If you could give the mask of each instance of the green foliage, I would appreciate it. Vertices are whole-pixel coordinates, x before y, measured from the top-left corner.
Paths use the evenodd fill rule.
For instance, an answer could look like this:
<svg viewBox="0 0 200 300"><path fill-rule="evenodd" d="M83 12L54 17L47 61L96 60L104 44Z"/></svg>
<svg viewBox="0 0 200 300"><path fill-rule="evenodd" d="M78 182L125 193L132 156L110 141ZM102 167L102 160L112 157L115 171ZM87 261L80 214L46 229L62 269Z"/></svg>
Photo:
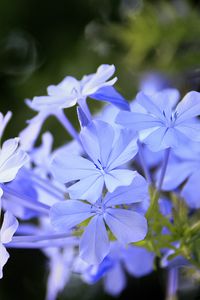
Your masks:
<svg viewBox="0 0 200 300"><path fill-rule="evenodd" d="M116 41L123 54L123 62L135 71L148 70L158 70L173 73L188 70L188 68L196 67L199 62L200 56L199 48L200 44L200 23L199 12L191 7L188 1L182 1L180 9L174 6L173 2L165 1L159 2L155 5L146 1L141 11L130 14L126 22L122 26L118 24L111 26L110 31L114 41Z"/></svg>

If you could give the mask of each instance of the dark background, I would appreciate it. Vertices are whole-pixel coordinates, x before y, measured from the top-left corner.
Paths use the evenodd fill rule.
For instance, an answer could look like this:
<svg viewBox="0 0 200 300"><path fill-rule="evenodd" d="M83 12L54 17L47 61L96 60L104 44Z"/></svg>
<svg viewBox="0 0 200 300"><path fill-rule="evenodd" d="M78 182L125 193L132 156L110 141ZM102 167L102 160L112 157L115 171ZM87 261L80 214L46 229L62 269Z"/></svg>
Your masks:
<svg viewBox="0 0 200 300"><path fill-rule="evenodd" d="M170 85L179 88L183 95L191 89L200 90L200 1L152 1L130 0L61 0L54 1L40 0L0 0L0 96L1 110L4 114L10 109L14 114L6 132L6 137L17 136L25 125L25 121L35 115L24 105L24 99L45 94L47 85L59 83L67 74L80 78L85 74L94 72L99 65L103 63L115 64L118 78L117 89L128 99L132 99L137 91L142 77L150 72L156 72L162 74ZM32 299L43 300L45 293L45 282L47 275L46 267L47 262L42 254L38 251L11 250L11 257L4 271L4 278L0 283L0 300L23 299ZM158 271L140 280L129 279L127 289L122 294L120 299L164 299L165 281L166 274L162 271ZM111 299L103 291L100 283L93 287L85 286L75 276L59 299L67 300L80 299L84 300L101 299ZM55 145L62 145L68 137L54 119L50 118L43 127L43 131L48 130L56 134ZM200 299L197 286L189 285L187 294L185 287L180 294L181 299ZM69 118L78 126L74 109L69 109L67 113ZM93 112L100 107L94 101L91 105Z"/></svg>

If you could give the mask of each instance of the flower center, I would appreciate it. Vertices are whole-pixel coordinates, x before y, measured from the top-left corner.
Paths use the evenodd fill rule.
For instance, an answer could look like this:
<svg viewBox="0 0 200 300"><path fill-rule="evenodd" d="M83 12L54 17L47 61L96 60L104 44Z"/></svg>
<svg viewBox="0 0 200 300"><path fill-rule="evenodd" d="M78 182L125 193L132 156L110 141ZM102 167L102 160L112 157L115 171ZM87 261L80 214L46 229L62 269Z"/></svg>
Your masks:
<svg viewBox="0 0 200 300"><path fill-rule="evenodd" d="M96 164L95 162L94 164L95 166L98 170L103 171L103 173L105 173L106 167L102 165L101 161L98 159Z"/></svg>
<svg viewBox="0 0 200 300"><path fill-rule="evenodd" d="M165 118L165 125L170 128L173 127L174 127L175 123L177 119L178 115L177 111L173 112L172 112L170 117L167 116L164 110L163 111L163 115Z"/></svg>
<svg viewBox="0 0 200 300"><path fill-rule="evenodd" d="M91 205L91 213L95 213L100 215L104 214L106 209L104 205L98 201L95 203L96 204Z"/></svg>

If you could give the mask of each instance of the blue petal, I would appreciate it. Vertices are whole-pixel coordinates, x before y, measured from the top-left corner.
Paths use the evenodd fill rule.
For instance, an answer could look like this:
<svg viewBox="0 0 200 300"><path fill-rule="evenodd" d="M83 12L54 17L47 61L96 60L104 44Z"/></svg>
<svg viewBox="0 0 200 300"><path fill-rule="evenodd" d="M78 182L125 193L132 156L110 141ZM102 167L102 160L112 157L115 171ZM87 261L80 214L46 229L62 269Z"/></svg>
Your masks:
<svg viewBox="0 0 200 300"><path fill-rule="evenodd" d="M146 180L140 175L138 174L137 173L132 182L129 186L121 187L117 188L113 193L107 193L103 201L106 205L107 206L136 203L141 201L147 198L148 196L148 186Z"/></svg>
<svg viewBox="0 0 200 300"><path fill-rule="evenodd" d="M77 109L77 113L79 122L81 126L82 127L84 127L90 124L88 123L90 122L86 114L81 107L82 106L78 106Z"/></svg>
<svg viewBox="0 0 200 300"><path fill-rule="evenodd" d="M96 175L92 175L88 177L82 179L78 182L69 187L68 190L69 193L71 198L76 199L82 199L90 201L91 203L95 203L99 198L101 196L104 184L104 177L100 174Z"/></svg>
<svg viewBox="0 0 200 300"><path fill-rule="evenodd" d="M111 86L107 86L100 89L96 92L89 97L94 98L96 100L98 100L108 102L114 105L123 110L125 110L129 111L130 109L130 107L128 103L122 96L119 92L117 92L115 88Z"/></svg>
<svg viewBox="0 0 200 300"><path fill-rule="evenodd" d="M52 173L57 180L63 183L66 183L75 180L86 178L89 176L98 176L99 173L97 169L93 163L87 159L80 157L82 156L69 155L68 151L62 149L59 151L57 151L52 162L51 169Z"/></svg>
<svg viewBox="0 0 200 300"><path fill-rule="evenodd" d="M137 140L138 138L135 132L130 131L126 130L121 130L120 133L119 137L115 142L113 146L113 148L110 154L108 163L107 168L112 169L113 169L120 166L124 164L130 160L137 154L138 150Z"/></svg>
<svg viewBox="0 0 200 300"><path fill-rule="evenodd" d="M183 133L182 133L178 130L175 128L160 127L145 138L144 138L143 142L148 146L151 151L159 151L168 148L173 148L180 147L180 145L184 145L187 140Z"/></svg>
<svg viewBox="0 0 200 300"><path fill-rule="evenodd" d="M136 97L136 99L137 103L138 103L145 108L147 113L152 114L158 118L159 118L163 119L162 110L159 106L160 103L156 101L155 100L155 96L156 94L151 95L147 95L142 92L139 92Z"/></svg>
<svg viewBox="0 0 200 300"><path fill-rule="evenodd" d="M113 192L117 187L122 186L126 186L130 185L132 181L136 175L136 171L119 169L115 169L115 170L110 171L104 175L105 183L106 186L109 192Z"/></svg>
<svg viewBox="0 0 200 300"><path fill-rule="evenodd" d="M35 143L38 137L41 130L42 126L46 119L50 114L45 114L41 112L35 117L31 120L30 119L29 123L26 128L21 131L19 135L20 139L20 142L24 150L28 151L31 150Z"/></svg>
<svg viewBox="0 0 200 300"><path fill-rule="evenodd" d="M145 218L141 215L133 211L122 209L116 209L108 208L104 216L106 223L112 232L119 241L123 244L131 243L132 242L136 242L144 239L146 235L147 231L147 222Z"/></svg>
<svg viewBox="0 0 200 300"><path fill-rule="evenodd" d="M16 177L17 173L21 167L27 163L29 159L27 154L21 149L17 146L19 146L19 139L17 138L13 138L15 139L10 139L4 142L0 153L0 181L1 183L6 182L8 182L12 180Z"/></svg>
<svg viewBox="0 0 200 300"><path fill-rule="evenodd" d="M163 190L168 190L170 191L175 189L176 188L188 178L197 168L195 163L187 162L176 162L178 163L173 163L168 165L164 179L164 181L162 187Z"/></svg>
<svg viewBox="0 0 200 300"><path fill-rule="evenodd" d="M155 93L151 95L146 95L142 92L138 94L136 98L138 103L144 107L145 107L146 110L148 114L149 113L153 114L164 121L165 121L165 118L163 114L164 111L166 118L170 118L172 111L176 104L179 99L180 95L179 91L175 89L165 89L163 90Z"/></svg>
<svg viewBox="0 0 200 300"><path fill-rule="evenodd" d="M82 80L81 81L81 85L83 86L82 90L82 94L83 96L87 96L93 94L103 87L112 85L116 82L117 78L115 77L112 79L108 81L107 80L114 74L115 70L115 66L113 65L104 64L100 66L99 66L96 72L96 73L88 75L89 76L84 76Z"/></svg>
<svg viewBox="0 0 200 300"><path fill-rule="evenodd" d="M146 249L134 246L129 246L127 250L124 251L124 254L123 261L128 272L132 275L136 277L140 277L146 275L154 270L154 262L155 254L146 250Z"/></svg>
<svg viewBox="0 0 200 300"><path fill-rule="evenodd" d="M198 170L191 176L190 176L188 180L184 186L183 191L182 189L181 195L186 201L189 207L195 209L199 209L200 207L200 196L199 198L200 192L200 186L199 181L200 175L200 171Z"/></svg>
<svg viewBox="0 0 200 300"><path fill-rule="evenodd" d="M196 120L195 119L195 123L193 119L190 121L186 120L186 121L180 123L176 126L177 130L181 132L183 134L189 139L196 142L200 142L200 122Z"/></svg>
<svg viewBox="0 0 200 300"><path fill-rule="evenodd" d="M101 165L106 167L107 165L108 159L111 151L114 138L114 130L112 126L105 122L99 120L97 121L98 120L91 122L88 126L83 128L81 131L80 135L83 146L86 152L92 160L93 160L95 164L99 164L99 160L101 164Z"/></svg>
<svg viewBox="0 0 200 300"><path fill-rule="evenodd" d="M80 245L80 257L85 261L91 265L92 264L93 265L100 264L108 253L109 253L109 241L106 229L104 224L103 217L100 215L96 215L96 216L92 218L90 222L86 228L84 233L81 238Z"/></svg>
<svg viewBox="0 0 200 300"><path fill-rule="evenodd" d="M4 215L3 223L1 229L1 234L0 241L3 243L7 243L11 242L13 236L17 229L19 224L18 223L17 219L8 211L6 211Z"/></svg>
<svg viewBox="0 0 200 300"><path fill-rule="evenodd" d="M176 111L178 115L178 121L180 122L187 120L196 116L200 115L200 93L194 91L190 91L192 92L187 93L183 99L177 106Z"/></svg>
<svg viewBox="0 0 200 300"><path fill-rule="evenodd" d="M150 115L151 114L139 113L122 111L117 115L116 119L116 123L124 126L127 128L132 128L132 129L137 131L141 130L155 127L159 127L163 125L162 120L159 119L154 116Z"/></svg>
<svg viewBox="0 0 200 300"><path fill-rule="evenodd" d="M63 232L73 227L94 215L91 211L91 205L81 202L83 201L73 200L68 200L64 202L59 202L53 205L50 210L50 217L52 225L59 230Z"/></svg>
<svg viewBox="0 0 200 300"><path fill-rule="evenodd" d="M105 291L109 294L113 296L117 296L118 295L122 292L126 285L126 276L123 269L122 265L118 262L119 263L115 263L111 270L108 271L105 277L104 282Z"/></svg>

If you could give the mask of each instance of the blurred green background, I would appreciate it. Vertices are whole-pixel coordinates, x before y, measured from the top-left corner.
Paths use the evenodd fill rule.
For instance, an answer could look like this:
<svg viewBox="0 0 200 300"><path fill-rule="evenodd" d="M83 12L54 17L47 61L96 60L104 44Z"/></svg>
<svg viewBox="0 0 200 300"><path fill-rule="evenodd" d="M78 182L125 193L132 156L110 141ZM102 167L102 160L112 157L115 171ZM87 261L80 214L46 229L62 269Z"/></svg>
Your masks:
<svg viewBox="0 0 200 300"><path fill-rule="evenodd" d="M59 83L67 74L80 78L85 74L94 72L99 65L103 63L115 64L118 78L117 89L128 99L133 99L143 77L151 72L161 73L169 84L180 89L183 94L192 89L200 90L200 2L185 0L162 1L122 0L59 0L55 1L45 0L0 0L0 96L1 110L4 114L10 109L14 114L5 136L17 136L25 125L25 121L35 114L24 105L24 99L45 94L47 85ZM0 300L23 299L44 300L46 271L45 266L47 262L41 253L34 251L18 251L11 251L13 255L7 265L5 271L5 278L0 283ZM136 281L130 280L127 290L121 295L121 299L130 299L135 295L135 299L147 299L147 295L152 299L163 299L165 274L156 272L152 276ZM100 285L91 288L81 284L77 290L77 280L73 279L70 286L60 299L111 299L104 295ZM50 118L43 127L43 131L48 130L56 134L55 145L61 145L69 138L55 120ZM190 298L183 293L180 299L200 299L197 286L193 291L194 297L190 294ZM69 118L78 126L75 116L75 109L69 109L67 113ZM91 105L93 112L100 107L94 100Z"/></svg>

